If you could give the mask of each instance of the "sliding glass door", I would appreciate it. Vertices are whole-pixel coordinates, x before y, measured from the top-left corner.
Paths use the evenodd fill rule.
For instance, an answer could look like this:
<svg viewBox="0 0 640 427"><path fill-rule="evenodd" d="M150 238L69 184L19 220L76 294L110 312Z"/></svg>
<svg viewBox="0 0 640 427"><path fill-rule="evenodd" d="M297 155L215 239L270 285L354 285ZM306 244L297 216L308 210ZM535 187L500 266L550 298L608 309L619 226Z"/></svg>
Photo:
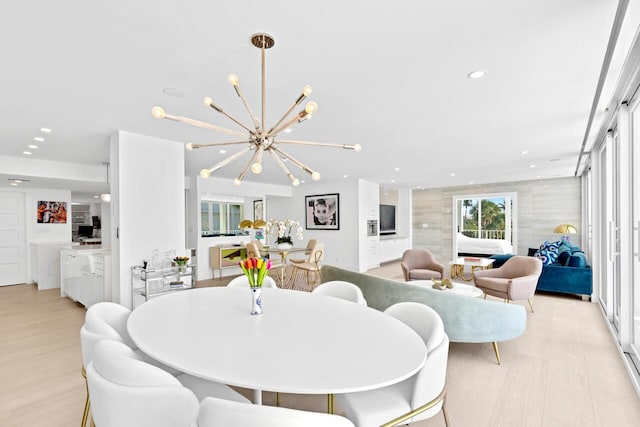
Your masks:
<svg viewBox="0 0 640 427"><path fill-rule="evenodd" d="M636 102L633 108L631 116L632 126L631 163L631 199L630 203L632 228L631 238L631 284L630 288L631 298L631 313L630 354L634 361L636 367L640 367L640 107L640 102Z"/></svg>

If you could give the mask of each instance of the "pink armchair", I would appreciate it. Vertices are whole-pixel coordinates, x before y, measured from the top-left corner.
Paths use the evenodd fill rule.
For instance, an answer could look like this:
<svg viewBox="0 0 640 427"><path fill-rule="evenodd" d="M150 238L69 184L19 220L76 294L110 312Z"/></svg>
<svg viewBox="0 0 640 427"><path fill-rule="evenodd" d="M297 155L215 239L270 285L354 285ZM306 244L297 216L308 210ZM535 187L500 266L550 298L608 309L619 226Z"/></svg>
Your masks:
<svg viewBox="0 0 640 427"><path fill-rule="evenodd" d="M403 272L405 281L416 280L421 280L440 279L444 277L444 266L436 261L431 252L427 250L409 249L404 252L402 258L401 265Z"/></svg>
<svg viewBox="0 0 640 427"><path fill-rule="evenodd" d="M526 256L513 256L506 261L500 268L484 270L478 270L474 272L474 281L476 286L485 292L485 299L487 294L505 299L505 301L527 300L533 313L533 306L531 300L536 290L538 279L542 270L542 263L538 258Z"/></svg>

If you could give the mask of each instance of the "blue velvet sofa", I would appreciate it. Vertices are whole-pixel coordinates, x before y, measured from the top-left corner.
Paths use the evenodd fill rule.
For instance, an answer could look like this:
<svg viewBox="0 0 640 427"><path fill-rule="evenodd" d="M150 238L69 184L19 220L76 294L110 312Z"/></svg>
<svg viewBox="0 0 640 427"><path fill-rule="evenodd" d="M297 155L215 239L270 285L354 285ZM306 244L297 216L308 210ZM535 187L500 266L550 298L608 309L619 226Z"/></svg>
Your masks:
<svg viewBox="0 0 640 427"><path fill-rule="evenodd" d="M439 314L443 321L445 330L451 342L481 343L492 342L499 364L498 342L514 339L525 332L527 314L524 306L447 293L446 291L435 290L427 286L394 280L352 271L329 265L321 267L320 277L322 282L341 280L353 283L360 287L369 307L382 311L390 306L399 302L410 301L422 303L431 307Z"/></svg>
<svg viewBox="0 0 640 427"><path fill-rule="evenodd" d="M585 255L580 248L565 241L546 242L539 248L530 248L528 255L539 257L543 262L543 269L538 281L536 290L552 292L583 295L586 299L592 294L592 270ZM511 255L498 255L490 257L495 260L493 266L498 267L506 261Z"/></svg>

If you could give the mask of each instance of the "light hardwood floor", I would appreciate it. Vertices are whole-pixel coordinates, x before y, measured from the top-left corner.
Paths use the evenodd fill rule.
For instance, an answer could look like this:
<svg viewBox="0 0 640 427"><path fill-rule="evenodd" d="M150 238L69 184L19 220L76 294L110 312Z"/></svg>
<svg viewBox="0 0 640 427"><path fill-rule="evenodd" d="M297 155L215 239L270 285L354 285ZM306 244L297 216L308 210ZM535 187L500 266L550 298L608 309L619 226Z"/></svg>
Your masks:
<svg viewBox="0 0 640 427"><path fill-rule="evenodd" d="M601 426L640 427L640 402L626 373L597 305L575 298L542 294L535 297L535 313L529 313L527 330L522 337L500 344L502 366L496 365L491 344L451 344L448 371L448 394L447 405L452 427L471 426ZM81 357L79 330L83 322L85 308L59 295L59 290L37 291L35 285L0 286L0 427L41 426L79 426L85 395L84 382L80 375ZM318 411L326 410L325 396L283 395L282 406ZM396 262L369 272L387 277L400 277L400 268ZM413 424L417 427L444 426L443 417L439 415L433 419ZM275 394L265 393L265 404L275 404ZM227 281L213 281L202 285L222 285ZM241 390L249 397L249 390Z"/></svg>

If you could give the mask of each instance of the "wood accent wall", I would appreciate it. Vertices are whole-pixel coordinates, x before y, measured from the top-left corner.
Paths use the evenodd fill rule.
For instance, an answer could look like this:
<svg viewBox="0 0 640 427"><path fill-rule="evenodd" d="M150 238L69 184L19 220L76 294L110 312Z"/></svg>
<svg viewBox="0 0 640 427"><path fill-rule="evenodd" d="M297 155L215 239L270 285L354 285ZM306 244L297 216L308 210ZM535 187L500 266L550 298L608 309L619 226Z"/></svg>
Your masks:
<svg viewBox="0 0 640 427"><path fill-rule="evenodd" d="M452 207L452 196L463 195L517 192L517 219L518 245L515 252L520 255L526 255L529 247L538 247L546 240L552 241L559 240L560 236L553 233L553 229L562 222L574 225L578 230L577 234L570 235L571 242L581 245L582 228L581 199L581 179L577 177L563 178L444 188L412 191L412 218L413 248L429 249L440 262L447 262L452 259L452 228L453 224Z"/></svg>

